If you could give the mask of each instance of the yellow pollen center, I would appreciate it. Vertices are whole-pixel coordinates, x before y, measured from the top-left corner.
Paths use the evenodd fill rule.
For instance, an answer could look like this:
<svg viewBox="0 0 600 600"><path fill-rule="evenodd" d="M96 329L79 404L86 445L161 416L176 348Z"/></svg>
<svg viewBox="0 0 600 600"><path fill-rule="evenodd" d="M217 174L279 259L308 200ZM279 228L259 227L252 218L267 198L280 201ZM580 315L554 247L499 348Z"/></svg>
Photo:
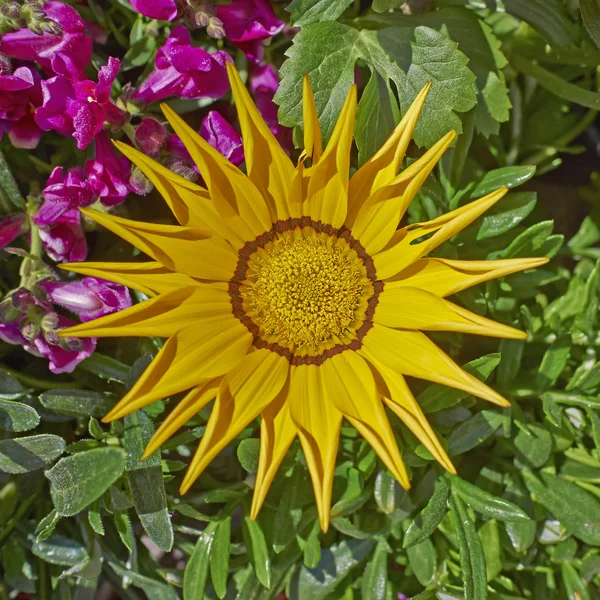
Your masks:
<svg viewBox="0 0 600 600"><path fill-rule="evenodd" d="M276 341L283 346L310 351L318 350L322 344L340 336L355 324L366 297L372 290L372 285L366 274L366 269L352 248L342 239L306 228L283 232L249 257L247 276L241 290L246 313L261 330L261 334Z"/></svg>

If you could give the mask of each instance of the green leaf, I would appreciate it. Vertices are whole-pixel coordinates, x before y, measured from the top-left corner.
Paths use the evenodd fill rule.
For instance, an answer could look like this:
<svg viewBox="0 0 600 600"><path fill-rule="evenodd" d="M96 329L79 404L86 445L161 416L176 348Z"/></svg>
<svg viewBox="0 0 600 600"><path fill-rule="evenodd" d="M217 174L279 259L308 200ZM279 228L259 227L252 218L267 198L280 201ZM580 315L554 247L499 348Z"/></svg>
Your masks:
<svg viewBox="0 0 600 600"><path fill-rule="evenodd" d="M590 600L591 598L588 585L571 563L565 561L560 564L562 578L566 594L569 599L574 598L578 600Z"/></svg>
<svg viewBox="0 0 600 600"><path fill-rule="evenodd" d="M374 71L362 94L357 110L357 118L355 126L355 139L359 154L359 165L361 165L374 155L377 150L381 147L396 125L400 120L400 110L394 94L390 86L380 74Z"/></svg>
<svg viewBox="0 0 600 600"><path fill-rule="evenodd" d="M416 577L422 586L426 586L432 582L435 576L437 565L437 553L434 545L430 539L426 539L420 543L407 548L407 552L409 563Z"/></svg>
<svg viewBox="0 0 600 600"><path fill-rule="evenodd" d="M401 492L401 488L393 476L385 469L378 472L375 481L374 495L376 503L382 512L386 514L392 514L397 508L399 503L398 498Z"/></svg>
<svg viewBox="0 0 600 600"><path fill-rule="evenodd" d="M61 518L56 511L57 510L52 510L49 514L40 521L37 526L35 532L37 533L36 542L44 540L50 536L53 532Z"/></svg>
<svg viewBox="0 0 600 600"><path fill-rule="evenodd" d="M80 363L78 368L82 368L98 377L111 381L116 381L123 384L126 381L130 368L114 358L107 356L95 351L90 357Z"/></svg>
<svg viewBox="0 0 600 600"><path fill-rule="evenodd" d="M529 216L535 207L537 200L537 194L534 192L524 192L520 193L512 193L495 206L492 210L488 211L481 220L474 225L476 229L476 239L479 241L499 236L514 228L528 216Z"/></svg>
<svg viewBox="0 0 600 600"><path fill-rule="evenodd" d="M88 520L93 530L99 535L104 535L105 532L100 510L101 508L100 500L97 500L92 503L88 511Z"/></svg>
<svg viewBox="0 0 600 600"><path fill-rule="evenodd" d="M7 400L17 400L26 395L28 392L21 384L18 380L0 369L0 399Z"/></svg>
<svg viewBox="0 0 600 600"><path fill-rule="evenodd" d="M45 474L50 481L50 493L57 512L62 516L71 516L77 514L107 490L120 476L125 466L126 454L121 448L104 447L76 454L63 459Z"/></svg>
<svg viewBox="0 0 600 600"><path fill-rule="evenodd" d="M535 385L538 390L546 390L550 388L555 384L567 365L571 349L571 334L564 334L556 339L546 351L543 358L537 374L536 373Z"/></svg>
<svg viewBox="0 0 600 600"><path fill-rule="evenodd" d="M478 184L469 194L472 199L478 198L504 187L513 188L521 185L531 179L534 175L536 170L536 166L524 165L526 166L504 167L487 172Z"/></svg>
<svg viewBox="0 0 600 600"><path fill-rule="evenodd" d="M114 510L113 516L118 533L121 540L130 553L133 551L134 545L133 533L130 519L126 510Z"/></svg>
<svg viewBox="0 0 600 600"><path fill-rule="evenodd" d="M160 451L155 452L145 460L140 460L144 450L154 433L154 427L152 421L141 409L125 417L124 448L128 453L125 467L127 479L130 488L135 509L146 532L151 540L163 551L169 552L173 544L173 532L167 505L167 500L161 468Z"/></svg>
<svg viewBox="0 0 600 600"><path fill-rule="evenodd" d="M417 400L422 409L426 413L432 413L449 408L459 403L459 402L470 395L466 392L452 389L438 384L432 384L425 391L418 395ZM500 362L501 355L497 353L485 355L462 366L465 370L482 381L486 381L489 376Z"/></svg>
<svg viewBox="0 0 600 600"><path fill-rule="evenodd" d="M245 511L242 523L242 530L250 561L254 568L257 578L264 587L270 588L271 584L271 559L263 530L258 520L251 521L248 511Z"/></svg>
<svg viewBox="0 0 600 600"><path fill-rule="evenodd" d="M291 13L290 24L296 27L303 27L312 23L328 21L336 21L350 4L353 0L293 0L285 9Z"/></svg>
<svg viewBox="0 0 600 600"><path fill-rule="evenodd" d="M3 572L3 579L10 587L23 593L34 595L36 590L35 585L36 576L26 554L22 545L18 543L15 536L10 536L4 543L0 551L0 556Z"/></svg>
<svg viewBox="0 0 600 600"><path fill-rule="evenodd" d="M450 507L458 542L463 580L465 600L485 600L487 596L487 582L485 557L480 539L465 506L460 498L453 494L450 497Z"/></svg>
<svg viewBox="0 0 600 600"><path fill-rule="evenodd" d="M26 205L25 201L14 178L2 152L0 150L0 195L4 195L17 209L24 210Z"/></svg>
<svg viewBox="0 0 600 600"><path fill-rule="evenodd" d="M517 451L517 456L531 464L534 467L538 468L544 465L547 461L552 451L552 437L549 431L542 426L535 423L527 424L527 431L520 428L513 442Z"/></svg>
<svg viewBox="0 0 600 600"><path fill-rule="evenodd" d="M492 581L500 574L503 569L503 556L499 529L497 521L492 520L483 524L478 531L478 535L482 543L486 565L486 575L487 581Z"/></svg>
<svg viewBox="0 0 600 600"><path fill-rule="evenodd" d="M231 529L231 516L227 516L218 522L216 528L210 553L210 568L211 578L215 592L220 599L225 597L227 590L227 585L230 557Z"/></svg>
<svg viewBox="0 0 600 600"><path fill-rule="evenodd" d="M73 566L87 561L89 558L87 551L81 544L69 538L59 535L51 535L45 539L33 542L31 550L34 555L51 564L66 566Z"/></svg>
<svg viewBox="0 0 600 600"><path fill-rule="evenodd" d="M282 552L288 545L290 541L295 535L296 527L302 515L301 505L301 500L303 496L302 489L305 485L304 475L301 469L295 466L291 476L285 485L277 506L275 517L273 532L273 548L276 553Z"/></svg>
<svg viewBox="0 0 600 600"><path fill-rule="evenodd" d="M0 428L13 432L20 432L27 431L36 427L40 421L40 417L35 409L23 403L0 399Z"/></svg>
<svg viewBox="0 0 600 600"><path fill-rule="evenodd" d="M533 225L516 237L507 248L499 256L493 258L507 258L541 256L553 256L562 247L563 236L559 235L552 235L553 225L553 221L543 221Z"/></svg>
<svg viewBox="0 0 600 600"><path fill-rule="evenodd" d="M129 570L122 567L118 564L114 562L109 562L110 567L121 577L129 581L133 585L143 590L150 600L179 600L179 597L173 586L140 574L135 571ZM196 598L194 595L192 598ZM198 596L200 599L202 596Z"/></svg>
<svg viewBox="0 0 600 600"><path fill-rule="evenodd" d="M215 533L218 523L214 522L208 524L203 533L199 537L185 569L183 579L183 600L197 600L205 597L205 589L208 577L209 561L209 556Z"/></svg>
<svg viewBox="0 0 600 600"><path fill-rule="evenodd" d="M379 541L371 559L367 564L361 580L361 598L364 600L384 600L386 591L386 585L388 578L387 570L388 552L388 544L384 541Z"/></svg>
<svg viewBox="0 0 600 600"><path fill-rule="evenodd" d="M313 569L317 567L321 559L322 551L319 537L320 533L320 526L318 520L315 521L306 541L303 554L303 563L306 568Z"/></svg>
<svg viewBox="0 0 600 600"><path fill-rule="evenodd" d="M446 478L440 478L437 482L433 494L428 503L425 507L409 526L405 534L403 541L403 547L407 548L420 543L431 536L446 514L447 510L447 503L450 491L450 487Z"/></svg>
<svg viewBox="0 0 600 600"><path fill-rule="evenodd" d="M237 449L237 455L241 465L248 473L256 473L258 470L258 465L260 449L260 440L257 438L249 438L241 441Z"/></svg>
<svg viewBox="0 0 600 600"><path fill-rule="evenodd" d="M309 569L303 566L292 578L290 586L289 600L328 600L340 582L370 554L375 545L374 539L352 540L344 541L323 550L321 560L315 569Z"/></svg>
<svg viewBox="0 0 600 600"><path fill-rule="evenodd" d="M136 67L144 66L150 62L153 58L157 48L156 38L151 36L145 36L134 43L130 45L122 60L122 70L126 71Z"/></svg>
<svg viewBox="0 0 600 600"><path fill-rule="evenodd" d="M509 501L494 495L454 475L446 474L452 485L453 491L465 502L475 510L484 516L489 518L512 522L517 521L526 521L530 518L523 510L513 503Z"/></svg>
<svg viewBox="0 0 600 600"><path fill-rule="evenodd" d="M40 401L44 407L54 411L76 416L91 416L97 418L103 417L111 410L115 403L114 399L110 396L93 391L79 390L65 390L56 389L42 393L39 397Z"/></svg>
<svg viewBox="0 0 600 600"><path fill-rule="evenodd" d="M579 0L579 6L581 11L584 24L590 35L598 47L600 48L600 0Z"/></svg>
<svg viewBox="0 0 600 600"><path fill-rule="evenodd" d="M494 433L501 426L503 419L503 415L499 413L483 410L464 422L457 428L453 431L448 439L448 454L452 456L464 453L478 445L484 441Z"/></svg>
<svg viewBox="0 0 600 600"><path fill-rule="evenodd" d="M8 473L19 474L30 472L46 467L62 454L66 446L65 442L60 436L46 434L9 439L0 441L0 470Z"/></svg>
<svg viewBox="0 0 600 600"><path fill-rule="evenodd" d="M600 503L596 498L573 483L561 479L549 473L541 472L542 482L529 469L522 472L526 484L531 493L535 495L535 500L547 508L566 529L576 537L591 545L600 545L600 521L597 517L600 513Z"/></svg>
<svg viewBox="0 0 600 600"><path fill-rule="evenodd" d="M504 0L504 6L507 12L527 22L551 43L561 46L570 46L576 42L573 26L568 19L563 3L559 0Z"/></svg>
<svg viewBox="0 0 600 600"><path fill-rule="evenodd" d="M498 386L502 389L507 388L515 379L520 370L525 343L525 340L513 340L503 339L500 343L500 348L501 360L498 366L497 375Z"/></svg>
<svg viewBox="0 0 600 600"><path fill-rule="evenodd" d="M281 69L283 79L274 100L280 104L279 119L283 125L294 126L302 123L302 80L305 73L310 76L324 141L329 139L348 91L354 80L354 67L357 60L362 59L387 82L393 81L398 93L402 114L406 113L411 103L425 84L434 81L414 136L417 145L430 147L451 129L462 130L461 120L455 113L471 110L476 100L471 85L475 78L466 65L467 59L445 35L425 27L411 28L389 28L378 31L358 30L336 22L308 24L294 37L293 45L286 53L288 57ZM363 103L363 110L371 111L371 102ZM358 114L357 119L364 123L368 119Z"/></svg>

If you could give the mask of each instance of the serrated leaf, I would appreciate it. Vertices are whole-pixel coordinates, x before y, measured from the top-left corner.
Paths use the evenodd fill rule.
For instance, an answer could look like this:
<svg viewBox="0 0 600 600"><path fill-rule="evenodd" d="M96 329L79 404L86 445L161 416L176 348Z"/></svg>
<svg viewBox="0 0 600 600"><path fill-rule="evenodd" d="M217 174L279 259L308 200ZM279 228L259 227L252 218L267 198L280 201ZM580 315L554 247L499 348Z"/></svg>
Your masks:
<svg viewBox="0 0 600 600"><path fill-rule="evenodd" d="M429 538L441 522L447 512L447 503L450 491L450 487L446 478L440 478L436 484L434 492L428 503L418 516L417 515L406 531L403 541L403 547L408 548Z"/></svg>
<svg viewBox="0 0 600 600"><path fill-rule="evenodd" d="M461 569L463 577L464 593L465 600L485 600L487 596L487 581L485 557L480 539L473 523L462 500L454 495L450 495L450 506L457 537L460 555Z"/></svg>
<svg viewBox="0 0 600 600"><path fill-rule="evenodd" d="M326 600L332 597L332 593L339 583L369 555L375 545L374 539L362 540L352 540L344 541L323 550L321 560L316 568L310 569L303 567L291 578L289 600Z"/></svg>
<svg viewBox="0 0 600 600"><path fill-rule="evenodd" d="M600 545L600 521L597 517L600 513L600 502L592 495L571 482L563 480L549 473L540 472L541 480L528 470L523 470L524 480L531 493L535 495L535 500L546 507L554 517L556 517L565 528L576 537L591 545Z"/></svg>
<svg viewBox="0 0 600 600"><path fill-rule="evenodd" d="M15 438L0 441L0 471L15 474L21 474L37 470L46 467L62 454L66 446L65 442L60 436L46 434Z"/></svg>
<svg viewBox="0 0 600 600"><path fill-rule="evenodd" d="M491 519L496 519L513 522L516 521L526 521L530 518L523 510L513 503L509 501L494 495L454 475L448 474L446 476L450 481L454 492L466 503L482 515Z"/></svg>
<svg viewBox="0 0 600 600"><path fill-rule="evenodd" d="M22 403L4 399L0 399L0 428L12 432L20 432L27 431L36 427L40 421L40 416L34 408Z"/></svg>
<svg viewBox="0 0 600 600"><path fill-rule="evenodd" d="M294 0L286 7L286 11L291 12L291 24L295 27L303 27L312 23L337 20L353 0Z"/></svg>
<svg viewBox="0 0 600 600"><path fill-rule="evenodd" d="M100 418L104 416L111 410L115 403L115 399L110 396L93 391L81 390L63 390L56 389L42 393L38 398L44 407L54 411L75 416L91 416L96 418Z"/></svg>
<svg viewBox="0 0 600 600"><path fill-rule="evenodd" d="M432 87L414 136L417 144L429 147L452 128L461 131L461 122L456 113L469 111L475 105L475 95L471 87L475 77L466 65L467 59L445 35L425 27L409 28L388 28L377 31L357 30L338 22L308 24L295 36L293 45L286 53L288 57L281 69L283 79L274 100L280 104L279 119L283 125L294 126L302 123L302 79L305 73L310 77L324 140L328 140L348 91L354 80L354 67L357 60L362 59L386 81L393 81L398 91L402 113L406 112L420 89L433 80Z"/></svg>
<svg viewBox="0 0 600 600"><path fill-rule="evenodd" d="M121 540L131 554L133 550L134 544L133 533L130 519L126 510L114 510L113 516L118 533Z"/></svg>
<svg viewBox="0 0 600 600"><path fill-rule="evenodd" d="M145 460L140 460L144 450L154 433L154 427L150 418L142 411L137 411L125 417L124 447L128 454L125 469L135 509L146 532L152 541L163 551L169 552L173 544L173 532L167 505L167 501L161 467L160 451L155 452Z"/></svg>
<svg viewBox="0 0 600 600"><path fill-rule="evenodd" d="M220 599L225 597L227 590L227 585L230 557L231 527L231 516L227 516L218 522L216 528L210 553L210 568L211 578L215 592Z"/></svg>
<svg viewBox="0 0 600 600"><path fill-rule="evenodd" d="M45 474L50 481L50 493L57 512L62 516L70 516L75 515L104 493L120 476L124 469L126 456L125 451L119 448L104 447L87 451L64 458Z"/></svg>

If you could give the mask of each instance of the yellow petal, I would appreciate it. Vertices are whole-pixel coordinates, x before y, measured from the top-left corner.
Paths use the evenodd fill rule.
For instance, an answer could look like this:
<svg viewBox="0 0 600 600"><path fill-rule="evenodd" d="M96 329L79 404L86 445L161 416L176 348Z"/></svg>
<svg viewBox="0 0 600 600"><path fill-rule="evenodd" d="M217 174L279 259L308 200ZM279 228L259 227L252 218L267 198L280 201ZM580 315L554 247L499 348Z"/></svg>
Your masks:
<svg viewBox="0 0 600 600"><path fill-rule="evenodd" d="M215 236L211 237L205 230L186 227L139 222L87 209L81 209L82 213L132 244L171 270L180 272L193 277L212 280L229 281L233 275L238 261L237 253L233 249L224 239Z"/></svg>
<svg viewBox="0 0 600 600"><path fill-rule="evenodd" d="M91 337L95 336L106 337L168 337L195 322L204 326L217 320L221 322L233 316L229 294L225 291L206 286L181 288L140 303L124 310L64 329L60 332L61 336Z"/></svg>
<svg viewBox="0 0 600 600"><path fill-rule="evenodd" d="M527 334L521 331L483 317L465 309L422 289L405 287L388 288L386 284L382 293L379 295L373 321L391 328L414 329L429 331L453 331L513 339L527 339Z"/></svg>
<svg viewBox="0 0 600 600"><path fill-rule="evenodd" d="M240 363L223 378L216 401L203 436L180 488L180 493L184 494L218 453L272 401L283 387L288 377L289 364L285 358L269 350L261 349L248 354Z"/></svg>
<svg viewBox="0 0 600 600"><path fill-rule="evenodd" d="M393 289L403 287L417 287L442 297L450 295L484 282L517 272L542 266L548 262L549 258L525 258L483 261L464 261L435 258L420 259L385 282L385 289Z"/></svg>
<svg viewBox="0 0 600 600"><path fill-rule="evenodd" d="M501 199L508 192L508 188L502 188L464 206L427 222L413 224L397 231L386 248L373 257L378 279L386 279L394 275L428 253L466 227ZM418 243L418 239L425 236L432 236Z"/></svg>
<svg viewBox="0 0 600 600"><path fill-rule="evenodd" d="M374 368L384 380L386 389L380 391L389 397L384 397L384 401L401 419L441 465L450 472L455 473L455 469L445 450L430 425L402 375L378 362Z"/></svg>
<svg viewBox="0 0 600 600"><path fill-rule="evenodd" d="M198 285L206 285L186 275L172 271L158 262L130 263L88 262L76 262L57 265L62 269L88 276L97 277L121 284L133 289L140 291L149 296L166 293L182 287L188 287ZM224 285L223 283L209 285Z"/></svg>
<svg viewBox="0 0 600 600"><path fill-rule="evenodd" d="M402 486L406 489L410 489L410 482L393 433L376 386L372 372L364 359L353 351L345 351L326 360L320 367L323 371L323 377L326 383L325 387L326 401L331 401L361 434L375 450L382 461Z"/></svg>
<svg viewBox="0 0 600 600"><path fill-rule="evenodd" d="M286 453L297 434L297 430L291 418L287 402L289 385L283 388L276 399L264 409L261 415L260 442L260 455L250 515L252 520L256 518L263 504L273 479Z"/></svg>
<svg viewBox="0 0 600 600"><path fill-rule="evenodd" d="M381 187L386 185L394 179L400 168L432 83L428 83L421 91L415 99L405 115L387 140L376 154L360 167L350 180L349 187L349 201L348 214L346 223L348 227L352 226L363 202Z"/></svg>
<svg viewBox="0 0 600 600"><path fill-rule="evenodd" d="M246 240L251 240L270 229L272 224L268 208L264 198L251 180L186 124L184 120L164 103L161 107L175 132L179 136L198 167L207 186L216 209L228 226Z"/></svg>
<svg viewBox="0 0 600 600"><path fill-rule="evenodd" d="M148 457L170 438L216 396L219 386L221 382L221 378L216 378L205 383L191 390L174 408L156 431L146 447L143 455L142 460Z"/></svg>
<svg viewBox="0 0 600 600"><path fill-rule="evenodd" d="M282 220L290 217L287 205L288 192L295 170L291 161L265 122L255 105L241 79L235 66L227 61L227 68L229 79L239 118L244 147L245 161L249 179L254 183L267 203L272 221Z"/></svg>
<svg viewBox="0 0 600 600"><path fill-rule="evenodd" d="M329 525L333 480L342 419L342 413L330 402L326 401L325 384L319 366L311 365L291 367L289 403L291 417L297 429L313 484L321 528L325 533Z"/></svg>
<svg viewBox="0 0 600 600"><path fill-rule="evenodd" d="M451 131L439 141L419 159L413 163L387 185L379 187L367 200L362 206L359 211L351 231L354 238L359 240L368 253L372 255L378 252L389 242L406 210L418 191L433 169L443 154L456 137L456 131Z"/></svg>
<svg viewBox="0 0 600 600"><path fill-rule="evenodd" d="M358 352L376 366L380 363L402 374L438 383L462 390L503 407L510 406L510 403L495 391L462 369L448 356L421 332L395 330L375 323L364 337L362 347Z"/></svg>
<svg viewBox="0 0 600 600"><path fill-rule="evenodd" d="M320 159L323 151L322 146L322 138L314 96L308 75L305 74L303 80L303 116L304 138L304 151L312 160L313 165L317 163Z"/></svg>
<svg viewBox="0 0 600 600"><path fill-rule="evenodd" d="M200 385L209 380L224 375L241 361L250 347L252 336L241 323L232 316L220 322L211 321L209 325L200 327L196 324L179 331L168 339L153 361L133 387L102 421L109 422L127 415L155 401Z"/></svg>
<svg viewBox="0 0 600 600"><path fill-rule="evenodd" d="M308 183L307 196L303 206L304 213L316 221L320 221L338 227L343 225L347 211L348 183L350 160L356 109L356 85L351 87L327 147L317 164L306 170L310 175Z"/></svg>

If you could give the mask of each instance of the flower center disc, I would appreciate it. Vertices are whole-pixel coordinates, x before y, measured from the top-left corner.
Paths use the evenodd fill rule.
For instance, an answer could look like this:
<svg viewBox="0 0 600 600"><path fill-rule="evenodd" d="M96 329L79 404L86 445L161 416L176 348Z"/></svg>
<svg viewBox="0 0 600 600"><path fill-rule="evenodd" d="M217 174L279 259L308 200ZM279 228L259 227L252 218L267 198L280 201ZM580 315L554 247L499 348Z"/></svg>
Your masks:
<svg viewBox="0 0 600 600"><path fill-rule="evenodd" d="M377 301L377 287L372 261L357 242L348 233L304 218L278 222L273 229L242 248L237 270L230 284L233 312L255 337L254 346L266 347L285 356L294 364L316 363L358 342L370 326L370 317Z"/></svg>

